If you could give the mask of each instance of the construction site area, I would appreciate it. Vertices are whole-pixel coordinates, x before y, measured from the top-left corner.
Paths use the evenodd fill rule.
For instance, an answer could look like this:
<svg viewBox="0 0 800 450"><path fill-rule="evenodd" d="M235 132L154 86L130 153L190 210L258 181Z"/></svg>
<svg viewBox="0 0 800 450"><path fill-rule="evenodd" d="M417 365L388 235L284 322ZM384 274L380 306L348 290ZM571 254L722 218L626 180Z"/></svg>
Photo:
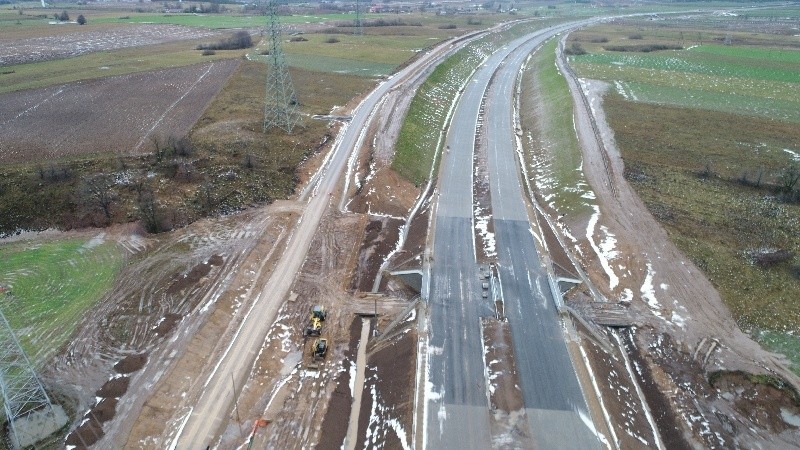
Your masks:
<svg viewBox="0 0 800 450"><path fill-rule="evenodd" d="M730 309L704 266L676 246L675 234L640 196L626 151L615 138L616 116L606 115L605 103L618 101L612 83L583 77L572 66L596 69L596 60L575 60L575 42L595 45L622 14L614 8L598 12L580 5L492 7L493 11L457 9L364 19L357 3L355 17L324 10L325 23L269 2L254 47L196 62L200 47L192 48L191 64L0 93L0 159L11 167L0 187L1 200L37 186L67 193L54 217L27 216L43 202L24 198L9 206L0 245L0 375L5 417L1 448L89 449L442 448L595 448L600 449L797 448L800 441L800 378L787 358L761 345ZM66 32L55 54L28 61L23 54L39 42L17 43L0 64L48 64L74 55L65 48L109 32L116 41L107 52L148 45L175 46L225 34L218 29L176 24L147 28L152 18L172 19L169 13L117 18L125 4L108 16L132 30L148 28L137 41L126 38L108 21L87 33ZM414 46L387 75L368 76L299 67L316 59L358 57L365 40L391 53L407 37ZM127 86L147 87L141 105L116 94ZM81 170L105 172L109 183L101 190ZM114 148L98 158L84 149L106 142ZM49 121L58 125L38 135L34 130ZM371 71L390 64L375 55ZM305 44L308 54L283 52ZM250 10L229 20L251 21ZM81 112L93 100L106 106ZM135 116L136 127L118 127Z"/></svg>

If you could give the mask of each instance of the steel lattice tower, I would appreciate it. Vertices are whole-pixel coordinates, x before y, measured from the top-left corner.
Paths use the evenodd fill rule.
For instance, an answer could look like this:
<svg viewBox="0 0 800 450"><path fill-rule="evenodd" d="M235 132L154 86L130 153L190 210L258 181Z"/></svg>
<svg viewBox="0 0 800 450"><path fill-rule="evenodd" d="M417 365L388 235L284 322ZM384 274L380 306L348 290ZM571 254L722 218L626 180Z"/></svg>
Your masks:
<svg viewBox="0 0 800 450"><path fill-rule="evenodd" d="M269 0L269 35L270 43L268 71L266 86L266 99L264 113L264 132L275 126L291 134L293 127L298 124L300 118L297 108L297 100L282 48L281 41L281 31L277 16L277 7L276 0Z"/></svg>
<svg viewBox="0 0 800 450"><path fill-rule="evenodd" d="M33 444L41 438L39 429L29 426L21 426L17 421L37 411L40 420L51 421L54 430L64 425L65 421L58 423L61 419L54 413L53 405L31 364L21 347L9 324L4 315L0 311L0 388L4 403L4 410L8 423L13 447L18 448Z"/></svg>
<svg viewBox="0 0 800 450"><path fill-rule="evenodd" d="M355 12L356 16L354 24L354 35L363 35L363 20L361 16L361 4L360 0L356 0L356 7Z"/></svg>

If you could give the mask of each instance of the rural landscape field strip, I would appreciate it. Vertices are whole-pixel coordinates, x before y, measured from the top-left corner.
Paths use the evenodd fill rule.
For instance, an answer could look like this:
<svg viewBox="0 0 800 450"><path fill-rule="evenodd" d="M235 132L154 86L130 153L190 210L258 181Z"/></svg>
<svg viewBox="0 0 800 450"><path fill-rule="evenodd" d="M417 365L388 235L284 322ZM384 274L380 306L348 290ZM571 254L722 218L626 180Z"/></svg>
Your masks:
<svg viewBox="0 0 800 450"><path fill-rule="evenodd" d="M146 46L184 40L210 38L220 33L211 30L170 25L134 25L108 30L88 29L82 33L57 34L35 38L17 39L13 36L5 37L0 34L0 67L73 57L92 52L117 50L124 48Z"/></svg>
<svg viewBox="0 0 800 450"><path fill-rule="evenodd" d="M619 92L635 101L707 109L772 118L800 123L800 77L795 69L800 63L800 51L788 49L758 48L744 48L709 44L693 45L686 49L647 53L617 52L592 53L573 57L572 64L580 75L615 83Z"/></svg>

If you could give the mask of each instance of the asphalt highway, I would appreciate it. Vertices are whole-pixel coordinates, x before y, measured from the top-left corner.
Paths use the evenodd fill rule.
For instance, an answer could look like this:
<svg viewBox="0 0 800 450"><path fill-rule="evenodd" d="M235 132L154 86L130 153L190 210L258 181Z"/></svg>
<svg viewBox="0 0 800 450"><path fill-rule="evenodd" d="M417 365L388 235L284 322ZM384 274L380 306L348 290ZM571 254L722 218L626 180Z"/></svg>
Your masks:
<svg viewBox="0 0 800 450"><path fill-rule="evenodd" d="M586 22L576 22L538 31L510 43L490 56L469 82L459 101L449 128L446 144L449 149L442 160L430 275L429 305L430 321L425 444L427 448L490 448L492 444L479 318L494 315L493 305L481 296L481 282L475 256L473 227L472 166L476 127L484 94L488 92L487 101L492 112L484 117L484 130L488 142L491 197L498 255L498 270L528 419L536 448L590 449L602 447L590 428L591 419L567 351L545 272L541 266L528 219L515 151L512 111L515 80L524 59L545 40L561 31L582 26Z"/></svg>

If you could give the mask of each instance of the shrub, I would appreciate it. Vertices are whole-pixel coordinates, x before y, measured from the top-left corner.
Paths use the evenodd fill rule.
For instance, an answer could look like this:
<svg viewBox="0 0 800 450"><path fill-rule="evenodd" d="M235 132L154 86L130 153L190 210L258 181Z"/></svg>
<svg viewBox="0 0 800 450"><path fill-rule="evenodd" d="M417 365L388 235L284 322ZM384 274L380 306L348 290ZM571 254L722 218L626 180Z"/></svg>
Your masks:
<svg viewBox="0 0 800 450"><path fill-rule="evenodd" d="M214 44L202 44L197 47L198 50L231 50L249 48L253 46L252 38L248 32L244 31L236 31L233 35Z"/></svg>
<svg viewBox="0 0 800 450"><path fill-rule="evenodd" d="M606 43L610 40L606 37L594 37L590 39L591 44L592 43Z"/></svg>
<svg viewBox="0 0 800 450"><path fill-rule="evenodd" d="M77 23L80 25L84 25L87 23L86 19L83 15L79 15L77 18Z"/></svg>
<svg viewBox="0 0 800 450"><path fill-rule="evenodd" d="M795 254L791 251L783 249L771 248L759 248L757 249L752 249L745 252L745 256L753 263L763 268L770 267L793 259Z"/></svg>
<svg viewBox="0 0 800 450"><path fill-rule="evenodd" d="M635 33L628 36L628 39L633 40L639 40L643 39L643 35L639 33Z"/></svg>
<svg viewBox="0 0 800 450"><path fill-rule="evenodd" d="M580 43L576 42L572 42L571 46L570 47L565 49L564 53L568 55L583 55L587 53L583 48Z"/></svg>
<svg viewBox="0 0 800 450"><path fill-rule="evenodd" d="M664 50L681 50L684 48L680 45L660 44L648 44L646 45L629 45L607 46L603 47L606 51L623 52L642 52L646 53Z"/></svg>
<svg viewBox="0 0 800 450"><path fill-rule="evenodd" d="M302 36L295 36L290 38L290 42L305 42L309 40Z"/></svg>
<svg viewBox="0 0 800 450"><path fill-rule="evenodd" d="M444 24L437 27L440 29L456 29L458 25L454 24Z"/></svg>
<svg viewBox="0 0 800 450"><path fill-rule="evenodd" d="M338 38L334 37L330 37L326 39L325 38L324 43L326 43L331 44L340 42L340 40Z"/></svg>
<svg viewBox="0 0 800 450"><path fill-rule="evenodd" d="M209 49L205 49L202 51L202 55L205 56L209 56L214 55L217 53L213 50Z"/></svg>

